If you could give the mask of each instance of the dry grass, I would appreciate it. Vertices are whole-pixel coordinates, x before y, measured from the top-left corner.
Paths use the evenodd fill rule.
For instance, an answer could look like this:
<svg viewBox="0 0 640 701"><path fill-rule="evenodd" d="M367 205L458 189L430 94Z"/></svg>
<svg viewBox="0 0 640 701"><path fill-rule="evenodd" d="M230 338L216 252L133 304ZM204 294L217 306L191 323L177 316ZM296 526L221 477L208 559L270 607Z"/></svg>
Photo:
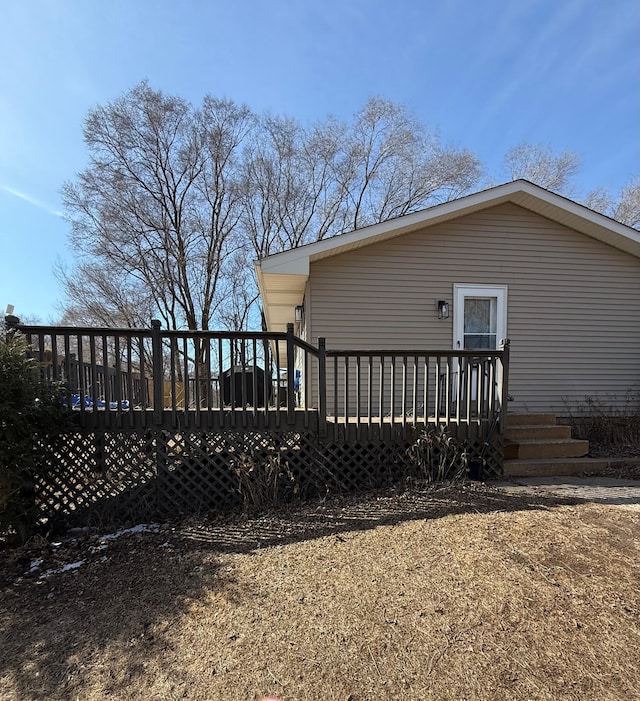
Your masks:
<svg viewBox="0 0 640 701"><path fill-rule="evenodd" d="M97 551L95 538L69 542L52 554L50 547L1 553L5 580L0 591L0 696L4 699L257 699L270 693L288 701L395 699L640 699L639 512L619 507L514 497L480 486L377 494L311 506L286 513L166 526L156 533L124 537ZM39 580L36 574L18 577L37 553L47 557L40 570L87 557L85 566Z"/></svg>

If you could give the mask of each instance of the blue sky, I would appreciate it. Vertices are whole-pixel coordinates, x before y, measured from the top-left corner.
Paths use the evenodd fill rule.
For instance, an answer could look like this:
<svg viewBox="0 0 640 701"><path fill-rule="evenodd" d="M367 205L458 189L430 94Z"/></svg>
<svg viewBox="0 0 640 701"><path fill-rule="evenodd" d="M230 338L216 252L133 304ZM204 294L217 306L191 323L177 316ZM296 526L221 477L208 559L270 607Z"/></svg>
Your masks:
<svg viewBox="0 0 640 701"><path fill-rule="evenodd" d="M51 271L56 258L69 259L68 225L61 216L60 187L86 165L87 155L82 139L82 122L90 108L113 99L144 78L153 86L196 103L207 93L245 103L258 112L266 110L306 120L322 119L331 114L349 119L372 94L403 103L423 121L439 130L445 142L473 149L486 166L488 177L501 181L500 162L507 148L524 141L577 151L583 162L577 184L584 192L602 185L616 191L640 169L640 3L636 0L418 0L269 0L50 0L1 0L0 86L0 308L12 302L18 315L54 322L63 294Z"/></svg>

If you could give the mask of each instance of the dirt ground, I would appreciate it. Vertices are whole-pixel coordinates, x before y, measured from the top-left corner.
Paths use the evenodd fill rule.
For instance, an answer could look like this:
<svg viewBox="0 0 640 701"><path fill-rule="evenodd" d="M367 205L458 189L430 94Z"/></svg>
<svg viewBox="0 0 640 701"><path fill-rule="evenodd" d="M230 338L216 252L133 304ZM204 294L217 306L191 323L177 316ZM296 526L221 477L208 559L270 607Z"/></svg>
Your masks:
<svg viewBox="0 0 640 701"><path fill-rule="evenodd" d="M307 505L283 512L192 520L104 538L104 533L76 533L59 544L33 541L28 548L0 551L0 697L8 701L38 699L170 699L253 700L272 694L286 701L343 701L445 699L640 699L640 512L623 507L504 493L481 484L379 492Z"/></svg>

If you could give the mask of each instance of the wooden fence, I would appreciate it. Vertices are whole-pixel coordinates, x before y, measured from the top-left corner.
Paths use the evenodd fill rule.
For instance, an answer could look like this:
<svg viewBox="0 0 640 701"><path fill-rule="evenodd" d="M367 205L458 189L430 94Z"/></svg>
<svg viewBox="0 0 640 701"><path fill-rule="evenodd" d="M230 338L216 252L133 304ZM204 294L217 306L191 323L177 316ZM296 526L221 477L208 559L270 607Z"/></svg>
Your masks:
<svg viewBox="0 0 640 701"><path fill-rule="evenodd" d="M411 469L406 450L422 427L438 427L465 441L464 459L481 457L487 477L502 473L501 436L505 424L509 355L508 344L497 351L327 350L324 338L314 346L294 336L292 325L286 333L163 330L156 320L149 329L125 329L18 325L47 379L64 382L67 403L76 417L77 430L51 449L51 468L38 486L43 512L84 520L88 512L119 520L234 505L251 498L258 479L291 496L389 484Z"/></svg>

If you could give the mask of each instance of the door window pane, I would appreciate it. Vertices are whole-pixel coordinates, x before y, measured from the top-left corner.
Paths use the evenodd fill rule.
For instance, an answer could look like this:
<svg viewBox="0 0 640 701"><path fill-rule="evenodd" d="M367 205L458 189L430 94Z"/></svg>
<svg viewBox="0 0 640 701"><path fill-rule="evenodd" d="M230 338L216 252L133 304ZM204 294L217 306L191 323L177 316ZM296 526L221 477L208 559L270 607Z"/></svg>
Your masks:
<svg viewBox="0 0 640 701"><path fill-rule="evenodd" d="M464 322L463 326L464 344L464 349L496 349L496 323L497 297L480 298L464 297Z"/></svg>
<svg viewBox="0 0 640 701"><path fill-rule="evenodd" d="M464 341L464 350L492 350L497 348L496 344L497 342L495 334L471 334L469 335L465 334Z"/></svg>

